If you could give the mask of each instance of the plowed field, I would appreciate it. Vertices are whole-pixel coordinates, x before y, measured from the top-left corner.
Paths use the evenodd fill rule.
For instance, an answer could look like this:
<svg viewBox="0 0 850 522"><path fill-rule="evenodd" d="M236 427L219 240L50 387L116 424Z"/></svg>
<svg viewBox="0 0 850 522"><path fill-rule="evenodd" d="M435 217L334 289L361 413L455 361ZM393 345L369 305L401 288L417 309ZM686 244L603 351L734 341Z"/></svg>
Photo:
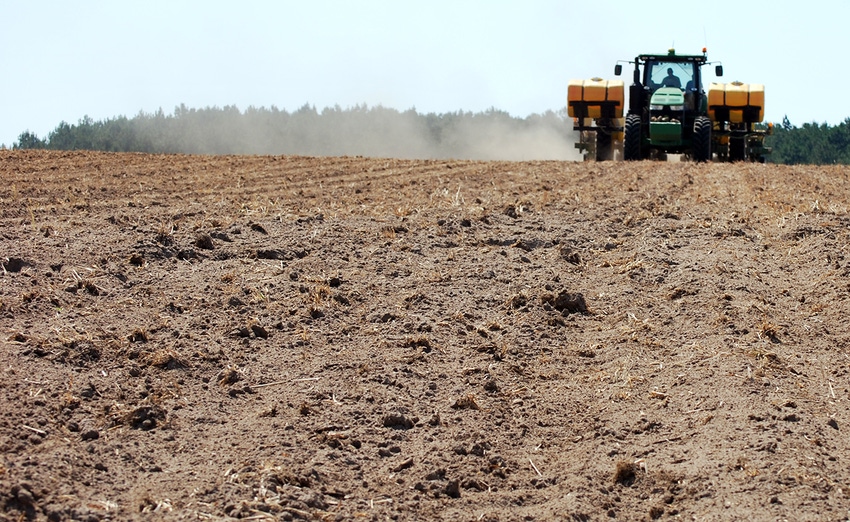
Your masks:
<svg viewBox="0 0 850 522"><path fill-rule="evenodd" d="M0 160L0 515L2 520L183 520L237 518L256 520L535 520L748 519L845 520L850 514L850 188L847 168L736 164L419 161L362 158L238 157L2 151Z"/></svg>

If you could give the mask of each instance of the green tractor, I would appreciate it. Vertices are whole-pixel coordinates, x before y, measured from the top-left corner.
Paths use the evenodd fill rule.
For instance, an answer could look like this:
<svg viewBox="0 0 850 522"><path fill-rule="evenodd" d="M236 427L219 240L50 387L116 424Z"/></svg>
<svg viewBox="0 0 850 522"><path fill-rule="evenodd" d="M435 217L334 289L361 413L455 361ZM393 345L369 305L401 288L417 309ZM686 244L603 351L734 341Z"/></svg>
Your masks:
<svg viewBox="0 0 850 522"><path fill-rule="evenodd" d="M771 152L763 144L772 127L761 123L764 113L764 86L759 84L727 83L711 83L707 94L703 87L702 67L709 64L704 49L702 55L679 55L672 49L666 54L644 54L627 63L634 64L633 81L629 88L628 111L623 120L623 82L601 80L571 81L568 96L568 111L575 119L574 129L581 133L577 148L590 153L598 160L612 159L614 150L622 150L622 159L629 161L648 159L666 160L668 154L678 154L698 162L717 161L764 161L764 154ZM722 65L715 65L715 75L723 76ZM622 75L622 64L616 64L615 75Z"/></svg>
<svg viewBox="0 0 850 522"><path fill-rule="evenodd" d="M645 159L654 156L665 160L667 152L690 155L695 161L706 161L711 160L712 122L708 116L708 101L702 86L701 69L707 62L706 55L676 55L672 49L667 55L640 55L634 59L634 78L629 90L629 109L624 128L623 157L626 161ZM722 76L722 65L716 65L716 76ZM622 65L616 64L615 75L622 74Z"/></svg>

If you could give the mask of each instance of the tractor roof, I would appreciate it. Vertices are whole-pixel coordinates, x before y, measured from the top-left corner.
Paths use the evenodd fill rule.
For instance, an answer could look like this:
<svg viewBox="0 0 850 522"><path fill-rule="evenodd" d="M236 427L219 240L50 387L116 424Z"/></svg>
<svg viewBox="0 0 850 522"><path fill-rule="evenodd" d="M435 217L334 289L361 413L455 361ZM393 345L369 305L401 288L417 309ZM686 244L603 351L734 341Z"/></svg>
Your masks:
<svg viewBox="0 0 850 522"><path fill-rule="evenodd" d="M702 64L707 63L707 57L705 54L705 48L702 55L686 55L676 54L674 49L669 49L666 54L643 54L638 56L636 60L643 62L651 60L656 60L670 62L694 62L698 64Z"/></svg>

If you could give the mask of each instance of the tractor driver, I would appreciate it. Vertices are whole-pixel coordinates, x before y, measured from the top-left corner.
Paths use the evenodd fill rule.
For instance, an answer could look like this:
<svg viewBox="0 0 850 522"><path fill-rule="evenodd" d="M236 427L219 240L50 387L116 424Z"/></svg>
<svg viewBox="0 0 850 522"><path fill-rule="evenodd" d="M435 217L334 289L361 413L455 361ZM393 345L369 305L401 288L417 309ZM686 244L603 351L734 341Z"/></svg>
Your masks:
<svg viewBox="0 0 850 522"><path fill-rule="evenodd" d="M662 81L662 86L667 87L675 87L681 89L681 82L679 78L674 74L672 68L667 68L667 75Z"/></svg>

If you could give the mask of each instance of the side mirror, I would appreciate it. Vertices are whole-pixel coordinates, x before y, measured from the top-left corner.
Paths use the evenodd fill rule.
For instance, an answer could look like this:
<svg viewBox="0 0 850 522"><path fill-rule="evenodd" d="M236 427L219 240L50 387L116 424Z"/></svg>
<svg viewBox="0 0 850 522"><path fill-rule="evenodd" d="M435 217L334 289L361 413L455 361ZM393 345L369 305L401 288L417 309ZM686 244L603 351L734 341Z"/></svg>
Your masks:
<svg viewBox="0 0 850 522"><path fill-rule="evenodd" d="M722 77L723 75L723 69L722 65L717 65L715 68L715 75L719 77Z"/></svg>
<svg viewBox="0 0 850 522"><path fill-rule="evenodd" d="M622 72L622 65L620 64L616 64L615 66L614 73L616 76L620 76Z"/></svg>

